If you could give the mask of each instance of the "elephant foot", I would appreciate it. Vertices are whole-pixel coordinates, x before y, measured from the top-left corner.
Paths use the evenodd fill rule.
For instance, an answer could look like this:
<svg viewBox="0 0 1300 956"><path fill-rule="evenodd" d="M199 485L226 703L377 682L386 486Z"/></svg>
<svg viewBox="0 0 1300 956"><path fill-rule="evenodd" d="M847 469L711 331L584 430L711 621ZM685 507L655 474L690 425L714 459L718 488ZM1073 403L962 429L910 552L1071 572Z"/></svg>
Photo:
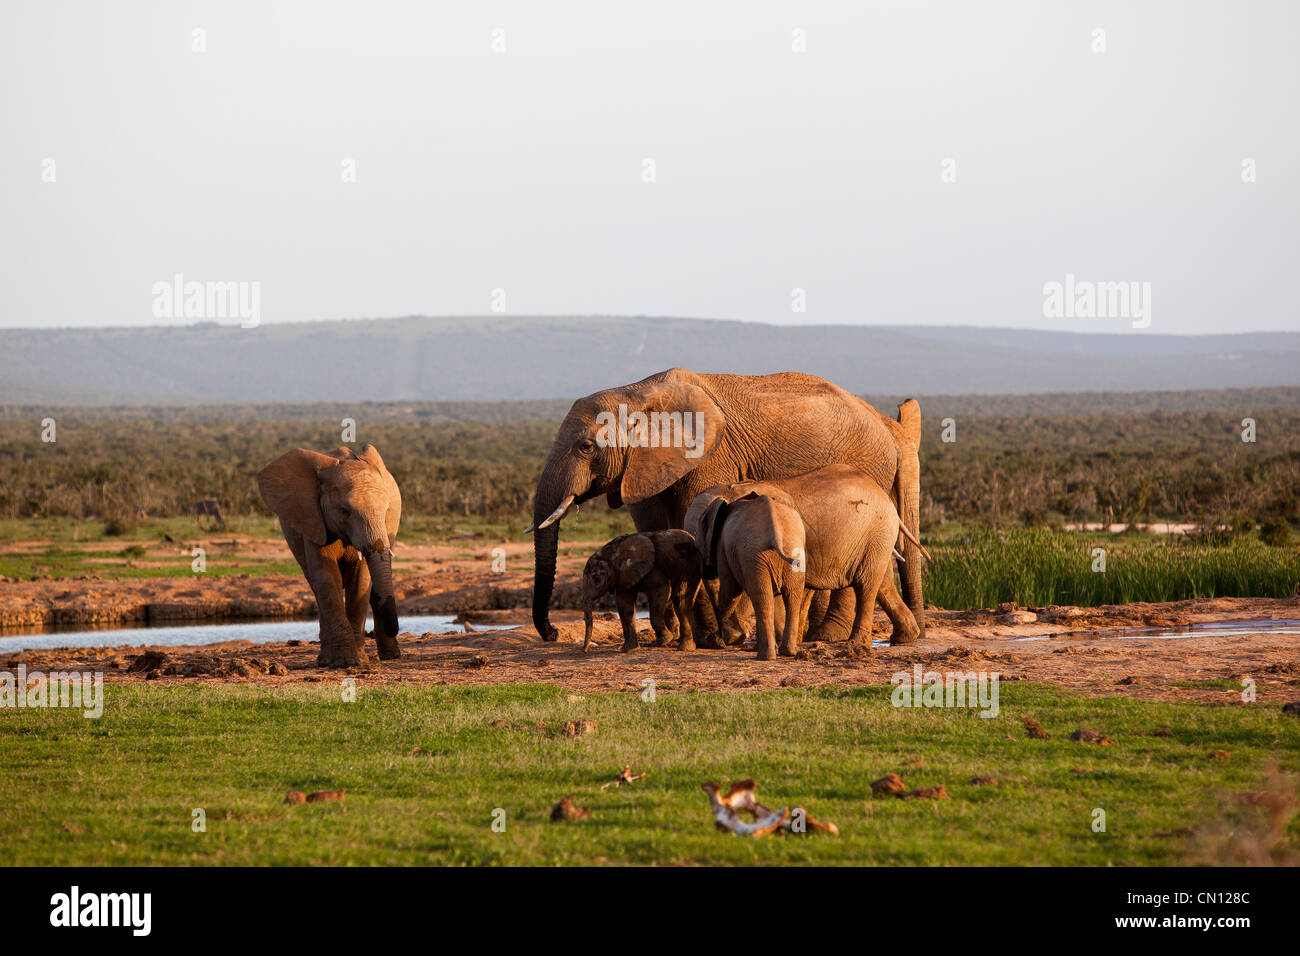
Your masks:
<svg viewBox="0 0 1300 956"><path fill-rule="evenodd" d="M665 634L661 636L657 636L653 644L656 647L665 647L670 645L672 639L670 634Z"/></svg>
<svg viewBox="0 0 1300 956"><path fill-rule="evenodd" d="M778 652L780 656L787 657L793 657L797 656L798 649L798 645L791 645L783 642L780 646Z"/></svg>
<svg viewBox="0 0 1300 956"><path fill-rule="evenodd" d="M401 654L400 648L395 637L391 637L384 635L376 635L376 642L379 660L391 660L400 658Z"/></svg>
<svg viewBox="0 0 1300 956"><path fill-rule="evenodd" d="M773 641L759 641L756 650L756 655L759 660L775 660L777 656L775 642Z"/></svg>
<svg viewBox="0 0 1300 956"><path fill-rule="evenodd" d="M364 667L369 665L368 656L363 652L348 651L329 654L322 652L318 657L317 666L335 669L341 668Z"/></svg>
<svg viewBox="0 0 1300 956"><path fill-rule="evenodd" d="M923 634L923 629L915 626L910 628L895 626L892 630L890 638L890 642L891 646L896 646L915 644Z"/></svg>
<svg viewBox="0 0 1300 956"><path fill-rule="evenodd" d="M695 642L692 638L687 638L683 637L677 644L677 650L682 651L693 651L697 649Z"/></svg>
<svg viewBox="0 0 1300 956"><path fill-rule="evenodd" d="M620 649L620 653L628 653L638 649L639 644L636 638L634 637L626 639Z"/></svg>
<svg viewBox="0 0 1300 956"><path fill-rule="evenodd" d="M555 626L547 624L545 630L539 629L539 635L544 642L555 642L558 640L559 632Z"/></svg>
<svg viewBox="0 0 1300 956"><path fill-rule="evenodd" d="M722 649L724 645L718 632L715 631L706 633L700 637L697 643L699 647L709 649Z"/></svg>

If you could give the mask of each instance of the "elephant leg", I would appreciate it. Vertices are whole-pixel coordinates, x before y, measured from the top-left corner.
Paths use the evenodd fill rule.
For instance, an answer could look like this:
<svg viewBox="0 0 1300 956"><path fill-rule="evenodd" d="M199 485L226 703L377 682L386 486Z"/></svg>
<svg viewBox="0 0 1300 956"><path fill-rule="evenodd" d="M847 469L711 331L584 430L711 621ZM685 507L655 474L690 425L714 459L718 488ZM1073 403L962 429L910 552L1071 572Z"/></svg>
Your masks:
<svg viewBox="0 0 1300 956"><path fill-rule="evenodd" d="M720 622L723 634L722 640L726 646L735 646L743 643L747 635L746 623L755 618L755 613L752 601L746 593L742 593L730 612Z"/></svg>
<svg viewBox="0 0 1300 956"><path fill-rule="evenodd" d="M915 643L920 634L920 630L910 610L901 598L895 585L893 570L888 568L882 579L877 598L891 624L892 629L890 641L891 645L903 645Z"/></svg>
<svg viewBox="0 0 1300 956"><path fill-rule="evenodd" d="M877 595L883 571L878 570L873 577L855 585L856 601L855 617L850 638L851 643L862 644L868 652L871 648L873 618Z"/></svg>
<svg viewBox="0 0 1300 956"><path fill-rule="evenodd" d="M716 579L704 579L692 602L692 631L698 638L699 646L709 648L719 648L723 647L722 634L715 609L718 593L718 583Z"/></svg>
<svg viewBox="0 0 1300 956"><path fill-rule="evenodd" d="M895 499L900 520L913 535L919 539L920 475L918 454L915 446L904 444L899 447L898 469L896 479ZM919 636L924 636L925 616L922 581L923 558L917 546L904 538L903 543L904 564L900 569L903 599L910 610Z"/></svg>
<svg viewBox="0 0 1300 956"><path fill-rule="evenodd" d="M699 587L698 582L687 582L679 585L676 597L679 632L678 650L692 650L696 648L694 637L691 610Z"/></svg>
<svg viewBox="0 0 1300 956"><path fill-rule="evenodd" d="M773 660L777 657L774 626L773 591L773 582L765 567L757 563L747 570L746 590L754 607L755 621L756 655L760 660Z"/></svg>
<svg viewBox="0 0 1300 956"><path fill-rule="evenodd" d="M321 549L307 548L306 553L308 568L307 576L317 602L320 624L321 651L318 657L318 666L333 667L362 666L368 662L364 649L355 640L355 633L349 620L344 599L342 573L337 559L320 553Z"/></svg>
<svg viewBox="0 0 1300 956"><path fill-rule="evenodd" d="M808 634L810 640L838 641L846 639L850 633L856 614L855 604L856 598L852 587L828 591L818 591L814 598L809 614Z"/></svg>
<svg viewBox="0 0 1300 956"><path fill-rule="evenodd" d="M618 591L615 601L621 624L624 640L621 651L627 652L637 649L638 645L635 620L636 602L636 591Z"/></svg>
<svg viewBox="0 0 1300 956"><path fill-rule="evenodd" d="M672 612L668 606L670 597L670 588L665 584L659 584L651 587L646 591L652 629L655 635L654 646L666 646L671 635L668 630L666 614Z"/></svg>
<svg viewBox="0 0 1300 956"><path fill-rule="evenodd" d="M798 634L798 639L801 643L804 640L809 629L809 615L813 600L817 592L805 586L800 613L800 624Z"/></svg>
<svg viewBox="0 0 1300 956"><path fill-rule="evenodd" d="M800 573L786 573L784 583L784 623L780 654L784 656L793 656L797 653L800 636L804 598L804 575Z"/></svg>
<svg viewBox="0 0 1300 956"><path fill-rule="evenodd" d="M354 633L355 647L364 648L365 634L365 622L369 606L370 589L371 583L368 569L363 560L349 560L345 558L339 561L346 615Z"/></svg>

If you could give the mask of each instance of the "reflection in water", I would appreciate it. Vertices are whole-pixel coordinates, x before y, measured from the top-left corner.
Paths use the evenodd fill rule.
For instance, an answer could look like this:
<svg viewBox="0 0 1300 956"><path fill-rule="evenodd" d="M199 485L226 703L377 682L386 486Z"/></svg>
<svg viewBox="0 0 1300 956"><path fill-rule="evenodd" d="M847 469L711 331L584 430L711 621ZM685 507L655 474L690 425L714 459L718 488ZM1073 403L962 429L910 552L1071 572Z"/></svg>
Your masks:
<svg viewBox="0 0 1300 956"><path fill-rule="evenodd" d="M70 631L47 631L0 636L0 653L31 649L132 645L137 646L194 646L241 640L247 640L259 644L292 640L318 642L319 631L317 620L242 621L203 625L133 627ZM426 633L463 633L464 626L455 622L452 615L403 616L400 620L401 631L419 635ZM502 630L515 625L471 625L476 630ZM368 620L368 628L374 625Z"/></svg>

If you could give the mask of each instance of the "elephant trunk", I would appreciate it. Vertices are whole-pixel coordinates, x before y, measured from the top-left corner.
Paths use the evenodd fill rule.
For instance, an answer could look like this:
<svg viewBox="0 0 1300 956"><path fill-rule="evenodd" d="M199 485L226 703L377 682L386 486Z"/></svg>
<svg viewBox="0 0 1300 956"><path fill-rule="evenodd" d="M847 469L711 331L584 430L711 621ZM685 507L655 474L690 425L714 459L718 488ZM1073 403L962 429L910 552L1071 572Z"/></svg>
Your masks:
<svg viewBox="0 0 1300 956"><path fill-rule="evenodd" d="M374 550L366 552L365 558L371 577L371 595L370 600L375 622L375 636L381 659L389 659L399 656L396 639L399 629L391 567L392 551L386 549L382 551Z"/></svg>
<svg viewBox="0 0 1300 956"><path fill-rule="evenodd" d="M532 613L534 625L543 641L557 641L559 631L549 622L549 607L554 585L558 546L558 521L534 532L535 548L535 574Z"/></svg>

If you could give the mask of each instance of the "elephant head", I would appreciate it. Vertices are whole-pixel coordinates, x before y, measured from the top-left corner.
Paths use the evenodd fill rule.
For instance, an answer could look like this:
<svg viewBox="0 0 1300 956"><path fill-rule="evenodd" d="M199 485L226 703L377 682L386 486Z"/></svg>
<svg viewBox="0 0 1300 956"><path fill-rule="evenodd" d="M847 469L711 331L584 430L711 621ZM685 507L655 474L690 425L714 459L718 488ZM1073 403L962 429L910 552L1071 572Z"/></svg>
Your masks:
<svg viewBox="0 0 1300 956"><path fill-rule="evenodd" d="M584 569L581 591L585 626L583 652L587 651L592 635L595 602L612 591L634 588L654 567L656 557L653 541L642 534L630 534L614 539L589 558Z"/></svg>
<svg viewBox="0 0 1300 956"><path fill-rule="evenodd" d="M395 651L398 622L392 576L392 548L401 519L401 496L397 485L374 446L369 444L358 454L344 447L328 455L302 449L292 450L265 467L258 475L259 490L266 503L278 515L281 522L297 531L310 544L321 548L338 540L360 552L371 574L371 602L376 624L376 639L383 657L385 650Z"/></svg>
<svg viewBox="0 0 1300 956"><path fill-rule="evenodd" d="M549 621L549 606L554 584L560 520L572 506L605 494L610 507L641 502L661 493L711 457L721 443L725 428L724 413L703 388L683 381L648 381L595 393L574 403L559 429L540 478L534 503L534 522L527 530L535 532L536 555L533 612L534 625L543 640L554 641L559 634Z"/></svg>

